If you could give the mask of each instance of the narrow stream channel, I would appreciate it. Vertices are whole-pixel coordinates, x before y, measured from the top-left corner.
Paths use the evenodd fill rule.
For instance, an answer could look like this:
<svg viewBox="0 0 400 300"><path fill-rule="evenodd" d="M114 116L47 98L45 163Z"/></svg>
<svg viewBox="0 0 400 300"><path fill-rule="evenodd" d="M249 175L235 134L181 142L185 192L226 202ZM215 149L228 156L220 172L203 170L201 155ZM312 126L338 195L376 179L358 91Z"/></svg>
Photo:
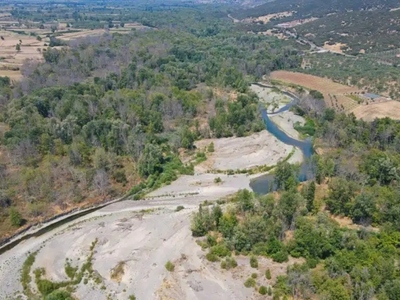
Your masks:
<svg viewBox="0 0 400 300"><path fill-rule="evenodd" d="M288 104L283 107L276 112L269 114L267 113L265 108L261 108L261 114L263 119L266 126L267 131L273 135L280 141L286 144L299 148L302 152L304 160L300 168L300 171L298 177L299 181L302 182L307 180L313 177L312 166L310 162L310 159L313 153L312 142L310 138L303 140L297 140L289 136L274 123L269 117L269 115L274 115L288 110L297 103L298 99L288 93L284 93L288 96L293 100ZM250 186L255 193L260 194L266 194L273 190L276 190L273 174L268 174L258 177L251 181ZM269 88L269 86L265 86L258 83L259 86Z"/></svg>

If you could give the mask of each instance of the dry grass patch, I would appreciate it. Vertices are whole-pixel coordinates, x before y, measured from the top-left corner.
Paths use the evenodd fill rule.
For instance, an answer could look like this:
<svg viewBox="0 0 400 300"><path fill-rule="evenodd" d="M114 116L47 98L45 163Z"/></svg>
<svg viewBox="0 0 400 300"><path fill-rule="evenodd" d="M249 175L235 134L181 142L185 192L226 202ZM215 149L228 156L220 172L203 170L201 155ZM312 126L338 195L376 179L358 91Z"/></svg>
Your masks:
<svg viewBox="0 0 400 300"><path fill-rule="evenodd" d="M325 42L323 48L325 49L339 53L343 53L342 47L347 47L347 45L346 44L338 43L333 44L329 44L329 42Z"/></svg>
<svg viewBox="0 0 400 300"><path fill-rule="evenodd" d="M261 22L265 24L266 24L272 19L281 19L285 17L288 17L293 15L293 12L291 11L287 11L279 13L264 15L266 16L261 16L255 19L254 18L254 22Z"/></svg>
<svg viewBox="0 0 400 300"><path fill-rule="evenodd" d="M398 120L400 119L400 102L396 101L389 101L385 102L366 105L359 106L352 110L356 117L363 120L368 121L372 121L376 118L382 118L387 117Z"/></svg>
<svg viewBox="0 0 400 300"><path fill-rule="evenodd" d="M117 282L121 282L122 278L125 273L124 269L125 265L125 262L123 261L121 261L111 270L111 274L110 275L111 279Z"/></svg>

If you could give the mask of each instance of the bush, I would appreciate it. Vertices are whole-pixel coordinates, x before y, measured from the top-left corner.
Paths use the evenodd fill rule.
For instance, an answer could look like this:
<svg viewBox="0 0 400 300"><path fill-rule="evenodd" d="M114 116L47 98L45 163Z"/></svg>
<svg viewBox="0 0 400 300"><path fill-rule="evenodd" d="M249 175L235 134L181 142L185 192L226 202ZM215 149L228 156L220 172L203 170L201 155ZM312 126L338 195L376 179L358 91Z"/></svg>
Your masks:
<svg viewBox="0 0 400 300"><path fill-rule="evenodd" d="M280 251L272 255L271 254L271 258L273 259L273 261L280 263L289 261L288 260L288 253L286 251L282 250L283 251Z"/></svg>
<svg viewBox="0 0 400 300"><path fill-rule="evenodd" d="M237 267L237 263L235 259L230 257L227 257L225 260L221 261L221 268L224 269L229 270L229 269Z"/></svg>
<svg viewBox="0 0 400 300"><path fill-rule="evenodd" d="M250 277L250 278L247 279L244 283L244 285L246 288L255 287L256 283L255 279Z"/></svg>
<svg viewBox="0 0 400 300"><path fill-rule="evenodd" d="M207 160L206 154L203 152L197 152L196 155L196 162L199 163L200 163Z"/></svg>
<svg viewBox="0 0 400 300"><path fill-rule="evenodd" d="M256 257L255 256L251 256L250 259L250 266L253 268L258 268L258 261Z"/></svg>
<svg viewBox="0 0 400 300"><path fill-rule="evenodd" d="M165 264L165 268L170 272L173 272L175 268L175 265L170 261L169 261Z"/></svg>
<svg viewBox="0 0 400 300"><path fill-rule="evenodd" d="M177 212L178 212L184 209L184 206L177 206L176 211Z"/></svg>
<svg viewBox="0 0 400 300"><path fill-rule="evenodd" d="M11 221L12 226L19 227L23 225L23 220L21 215L17 209L15 208L11 208L9 213L10 219L10 223Z"/></svg>
<svg viewBox="0 0 400 300"><path fill-rule="evenodd" d="M217 245L217 241L215 237L209 234L208 234L206 238L207 245L210 247Z"/></svg>
<svg viewBox="0 0 400 300"><path fill-rule="evenodd" d="M214 183L216 183L217 184L222 182L222 179L219 177L218 177L214 179Z"/></svg>
<svg viewBox="0 0 400 300"><path fill-rule="evenodd" d="M129 300L136 300L136 297L134 295L130 295L129 298Z"/></svg>
<svg viewBox="0 0 400 300"><path fill-rule="evenodd" d="M214 144L212 141L209 145L207 150L209 151L207 152L214 152L215 151Z"/></svg>
<svg viewBox="0 0 400 300"><path fill-rule="evenodd" d="M252 278L256 279L258 277L257 273L252 273L251 276Z"/></svg>
<svg viewBox="0 0 400 300"><path fill-rule="evenodd" d="M267 269L265 272L265 277L269 280L272 278L271 275L270 269Z"/></svg>
<svg viewBox="0 0 400 300"><path fill-rule="evenodd" d="M206 255L206 259L211 262L215 262L219 260L218 256L212 253L207 253Z"/></svg>
<svg viewBox="0 0 400 300"><path fill-rule="evenodd" d="M312 258L308 258L306 261L307 266L312 269L316 267L319 261L317 260L319 259Z"/></svg>
<svg viewBox="0 0 400 300"><path fill-rule="evenodd" d="M42 279L37 282L37 287L40 292L43 296L49 295L54 291L57 289L57 285L52 282L46 279Z"/></svg>
<svg viewBox="0 0 400 300"><path fill-rule="evenodd" d="M226 269L227 270L228 269L227 264L228 263L224 260L220 262L222 263L220 265L222 269Z"/></svg>
<svg viewBox="0 0 400 300"><path fill-rule="evenodd" d="M62 290L56 290L44 298L44 300L73 300L73 299L70 293L66 291Z"/></svg>
<svg viewBox="0 0 400 300"><path fill-rule="evenodd" d="M260 286L259 290L257 291L262 295L266 295L268 292L268 288L265 286Z"/></svg>
<svg viewBox="0 0 400 300"><path fill-rule="evenodd" d="M116 182L121 183L124 185L128 183L125 173L123 170L118 170L113 174L113 178Z"/></svg>
<svg viewBox="0 0 400 300"><path fill-rule="evenodd" d="M316 90L310 90L310 96L311 96L315 99L319 99L323 100L324 98L324 97L322 93Z"/></svg>
<svg viewBox="0 0 400 300"><path fill-rule="evenodd" d="M225 257L230 255L231 253L231 251L223 244L218 244L216 245L211 247L210 252L210 253L215 255L219 257Z"/></svg>

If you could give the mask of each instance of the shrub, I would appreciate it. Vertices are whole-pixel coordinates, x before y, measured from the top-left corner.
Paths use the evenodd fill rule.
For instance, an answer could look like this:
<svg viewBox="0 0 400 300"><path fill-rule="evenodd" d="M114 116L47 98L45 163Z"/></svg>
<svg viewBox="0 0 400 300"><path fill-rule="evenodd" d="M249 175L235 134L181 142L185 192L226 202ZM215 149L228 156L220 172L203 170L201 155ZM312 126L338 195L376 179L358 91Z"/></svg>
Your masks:
<svg viewBox="0 0 400 300"><path fill-rule="evenodd" d="M253 268L258 268L258 261L256 257L255 256L251 256L250 259L250 266Z"/></svg>
<svg viewBox="0 0 400 300"><path fill-rule="evenodd" d="M250 278L247 279L244 283L244 285L246 288L255 287L256 283L255 279L250 277Z"/></svg>
<svg viewBox="0 0 400 300"><path fill-rule="evenodd" d="M230 255L231 253L231 251L223 244L218 244L210 248L210 253L215 255L219 257L225 257Z"/></svg>
<svg viewBox="0 0 400 300"><path fill-rule="evenodd" d="M203 152L197 152L196 155L196 162L199 163L200 163L207 160L206 154Z"/></svg>
<svg viewBox="0 0 400 300"><path fill-rule="evenodd" d="M262 295L266 295L268 292L268 288L265 286L260 286L259 290L257 291Z"/></svg>
<svg viewBox="0 0 400 300"><path fill-rule="evenodd" d="M169 261L165 264L165 268L170 272L173 272L175 268L175 265L170 261Z"/></svg>
<svg viewBox="0 0 400 300"><path fill-rule="evenodd" d="M23 225L23 220L21 215L17 209L15 208L11 208L9 213L10 219L12 226L19 227Z"/></svg>
<svg viewBox="0 0 400 300"><path fill-rule="evenodd" d="M52 293L45 297L45 300L73 300L73 299L70 293L66 291L62 290L56 290L52 292Z"/></svg>
<svg viewBox="0 0 400 300"><path fill-rule="evenodd" d="M78 271L78 267L72 267L70 263L67 261L65 265L65 272L68 277L72 280L73 280L75 276L77 271Z"/></svg>
<svg viewBox="0 0 400 300"><path fill-rule="evenodd" d="M136 297L134 295L130 295L129 298L129 300L136 300Z"/></svg>
<svg viewBox="0 0 400 300"><path fill-rule="evenodd" d="M273 261L280 263L288 261L288 253L286 251L282 250L283 251L280 251L272 255L271 254L271 258L273 259Z"/></svg>
<svg viewBox="0 0 400 300"><path fill-rule="evenodd" d="M177 206L176 211L177 212L178 212L184 209L184 206Z"/></svg>
<svg viewBox="0 0 400 300"><path fill-rule="evenodd" d="M220 177L216 177L214 180L214 184L215 182L217 184L222 182L222 179Z"/></svg>
<svg viewBox="0 0 400 300"><path fill-rule="evenodd" d="M119 183L122 183L124 186L127 182L128 183L125 173L123 170L117 170L113 175L114 180Z"/></svg>
<svg viewBox="0 0 400 300"><path fill-rule="evenodd" d="M218 256L212 253L207 253L206 255L206 259L211 262L215 262L219 260Z"/></svg>
<svg viewBox="0 0 400 300"><path fill-rule="evenodd" d="M214 152L215 151L214 144L212 141L209 145L207 150L209 151L207 152Z"/></svg>
<svg viewBox="0 0 400 300"><path fill-rule="evenodd" d="M217 245L217 241L215 237L209 234L208 234L206 238L207 245L210 247Z"/></svg>
<svg viewBox="0 0 400 300"><path fill-rule="evenodd" d="M227 264L228 263L224 260L220 262L222 263L220 265L222 269L228 269Z"/></svg>
<svg viewBox="0 0 400 300"><path fill-rule="evenodd" d="M315 99L319 99L323 100L324 98L324 97L322 93L316 90L310 90L310 96L311 96Z"/></svg>
<svg viewBox="0 0 400 300"><path fill-rule="evenodd" d="M272 278L271 275L270 269L267 269L265 272L265 277L269 280Z"/></svg>
<svg viewBox="0 0 400 300"><path fill-rule="evenodd" d="M252 273L251 276L252 278L256 279L258 277L257 273Z"/></svg>
<svg viewBox="0 0 400 300"><path fill-rule="evenodd" d="M50 294L57 289L57 285L52 282L46 279L42 279L37 282L37 287L40 292L43 296L49 295Z"/></svg>
<svg viewBox="0 0 400 300"><path fill-rule="evenodd" d="M221 261L221 268L224 269L229 270L229 269L237 267L237 263L235 259L230 257L227 257L225 260Z"/></svg>

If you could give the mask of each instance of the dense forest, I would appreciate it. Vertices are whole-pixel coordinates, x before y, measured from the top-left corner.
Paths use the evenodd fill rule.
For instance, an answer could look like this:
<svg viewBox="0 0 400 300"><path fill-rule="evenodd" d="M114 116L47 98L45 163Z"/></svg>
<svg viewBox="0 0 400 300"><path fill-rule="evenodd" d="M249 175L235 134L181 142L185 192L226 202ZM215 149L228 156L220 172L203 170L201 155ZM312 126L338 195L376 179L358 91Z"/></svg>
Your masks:
<svg viewBox="0 0 400 300"><path fill-rule="evenodd" d="M273 70L298 67L301 62L296 49L274 38L246 34L232 28L229 21L220 20L204 10L182 8L171 14L165 11L148 13L159 28L138 30L125 35L105 33L101 36L83 38L69 42L67 46L47 49L43 52L44 62L27 61L22 68L23 80L12 85L6 77L1 80L2 91L0 125L1 161L0 175L2 179L0 188L1 218L4 229L2 233L32 220L79 205L122 195L132 189L131 193L152 189L176 179L179 174L193 173L193 164L182 164L178 154L179 149L194 151L193 141L200 138L211 137L243 136L263 129L257 106L257 97L248 91L248 83ZM237 102L230 102L229 97L220 97L221 93L227 95L233 90L237 95ZM178 27L169 22L172 18L179 21Z"/></svg>
<svg viewBox="0 0 400 300"><path fill-rule="evenodd" d="M400 282L398 262L400 239L398 232L400 228L399 173L400 125L398 121L382 119L369 123L357 120L353 115L335 114L333 110L328 109L320 114L309 114L316 124L316 146L324 148L324 154L313 158L316 169L315 180L299 185L296 167L286 163L279 164L275 171L275 181L279 191L263 196L257 196L243 189L230 199L227 205L201 206L192 219L192 232L195 237L206 236L199 244L208 251L206 258L212 262L221 261L221 268L229 269L237 266L233 254L250 255L250 266L257 269L257 256L266 256L277 262L287 262L289 257L302 258L305 263L297 263L288 267L286 276L279 276L270 293L276 299L287 296L297 299L400 299ZM262 295L266 288L255 286L255 281L250 278L243 283L247 287L256 287ZM353 225L347 225L339 220L352 220Z"/></svg>

